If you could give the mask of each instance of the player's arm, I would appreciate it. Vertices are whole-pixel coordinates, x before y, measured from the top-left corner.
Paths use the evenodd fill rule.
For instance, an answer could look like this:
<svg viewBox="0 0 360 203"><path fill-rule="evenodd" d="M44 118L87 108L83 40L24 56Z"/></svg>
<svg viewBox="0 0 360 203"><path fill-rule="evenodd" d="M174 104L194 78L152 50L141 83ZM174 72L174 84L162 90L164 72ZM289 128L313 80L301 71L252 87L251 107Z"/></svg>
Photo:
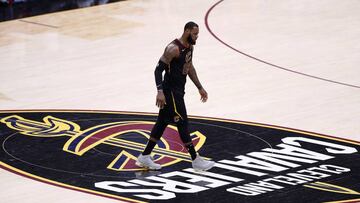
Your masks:
<svg viewBox="0 0 360 203"><path fill-rule="evenodd" d="M198 89L199 91L200 97L201 95L201 100L202 102L206 102L208 98L208 94L207 93L201 84L199 80L195 69L192 63L192 60L190 63L190 66L188 74L190 78Z"/></svg>
<svg viewBox="0 0 360 203"><path fill-rule="evenodd" d="M159 61L157 65L154 73L155 75L155 80L158 91L163 89L162 84L163 81L162 74L163 71L168 68L170 63L173 58L179 56L180 53L178 48L177 46L173 44L169 44L165 49L163 55L161 56Z"/></svg>
<svg viewBox="0 0 360 203"><path fill-rule="evenodd" d="M173 44L169 44L166 48L157 65L154 72L156 85L158 92L156 99L156 105L160 108L164 108L162 107L166 104L165 95L164 97L162 82L163 82L162 73L164 70L169 68L169 65L172 59L179 56L180 52L177 46Z"/></svg>

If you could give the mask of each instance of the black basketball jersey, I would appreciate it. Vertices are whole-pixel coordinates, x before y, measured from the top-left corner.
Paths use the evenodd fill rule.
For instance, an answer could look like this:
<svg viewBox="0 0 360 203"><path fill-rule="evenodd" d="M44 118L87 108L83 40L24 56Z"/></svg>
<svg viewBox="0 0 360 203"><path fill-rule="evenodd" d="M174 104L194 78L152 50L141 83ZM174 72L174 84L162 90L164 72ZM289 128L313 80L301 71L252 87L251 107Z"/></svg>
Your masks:
<svg viewBox="0 0 360 203"><path fill-rule="evenodd" d="M179 93L184 94L185 92L185 86L187 74L191 64L193 51L192 46L188 47L186 47L177 39L176 39L171 42L172 43L179 47L180 54L177 58L173 58L171 62L170 63L169 68L167 68L165 73L163 85L163 88L166 89Z"/></svg>

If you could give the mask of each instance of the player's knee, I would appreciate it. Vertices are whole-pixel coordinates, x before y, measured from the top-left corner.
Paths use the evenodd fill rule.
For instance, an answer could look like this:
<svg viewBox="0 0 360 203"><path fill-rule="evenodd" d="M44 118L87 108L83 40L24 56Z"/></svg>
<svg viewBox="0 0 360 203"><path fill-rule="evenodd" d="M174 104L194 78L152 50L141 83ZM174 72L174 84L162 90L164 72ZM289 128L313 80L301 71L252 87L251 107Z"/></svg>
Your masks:
<svg viewBox="0 0 360 203"><path fill-rule="evenodd" d="M174 117L174 123L176 123L178 125L187 125L188 122L187 119L185 119L177 115L175 116Z"/></svg>
<svg viewBox="0 0 360 203"><path fill-rule="evenodd" d="M150 137L155 139L158 140L160 139L163 133L166 128L167 124L163 122L157 122L154 126L151 132Z"/></svg>
<svg viewBox="0 0 360 203"><path fill-rule="evenodd" d="M158 137L154 137L150 136L149 139L151 141L156 143L156 141L157 143L160 138L160 136Z"/></svg>

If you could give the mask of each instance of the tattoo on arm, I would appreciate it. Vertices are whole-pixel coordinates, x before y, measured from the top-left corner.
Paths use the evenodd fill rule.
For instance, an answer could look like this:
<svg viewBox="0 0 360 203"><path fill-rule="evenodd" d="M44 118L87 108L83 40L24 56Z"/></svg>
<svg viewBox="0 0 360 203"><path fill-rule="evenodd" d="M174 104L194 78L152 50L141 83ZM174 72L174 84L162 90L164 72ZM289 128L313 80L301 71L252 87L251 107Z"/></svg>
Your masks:
<svg viewBox="0 0 360 203"><path fill-rule="evenodd" d="M162 61L167 64L170 64L171 60L174 58L179 56L180 54L180 52L178 46L177 46L173 44L169 44L165 49L163 54L160 59Z"/></svg>
<svg viewBox="0 0 360 203"><path fill-rule="evenodd" d="M162 82L163 82L162 73L163 71L169 68L169 65L171 61L173 58L178 56L179 52L178 47L173 45L174 44L170 44L165 48L164 52L159 61L154 72L155 76L155 80L156 86L158 90L162 90L163 89Z"/></svg>

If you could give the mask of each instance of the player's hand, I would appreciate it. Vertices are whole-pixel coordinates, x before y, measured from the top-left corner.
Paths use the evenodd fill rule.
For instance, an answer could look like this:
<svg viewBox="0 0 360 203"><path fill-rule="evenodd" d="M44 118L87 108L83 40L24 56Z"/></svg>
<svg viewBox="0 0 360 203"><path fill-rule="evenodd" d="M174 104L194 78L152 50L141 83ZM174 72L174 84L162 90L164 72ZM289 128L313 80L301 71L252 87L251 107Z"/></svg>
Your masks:
<svg viewBox="0 0 360 203"><path fill-rule="evenodd" d="M162 90L158 90L158 92L156 98L156 106L157 106L161 109L163 108L166 103L165 97L163 92Z"/></svg>
<svg viewBox="0 0 360 203"><path fill-rule="evenodd" d="M208 98L208 94L205 90L204 88L200 88L199 91L199 95L200 93L201 99L200 99L204 104L206 102Z"/></svg>

